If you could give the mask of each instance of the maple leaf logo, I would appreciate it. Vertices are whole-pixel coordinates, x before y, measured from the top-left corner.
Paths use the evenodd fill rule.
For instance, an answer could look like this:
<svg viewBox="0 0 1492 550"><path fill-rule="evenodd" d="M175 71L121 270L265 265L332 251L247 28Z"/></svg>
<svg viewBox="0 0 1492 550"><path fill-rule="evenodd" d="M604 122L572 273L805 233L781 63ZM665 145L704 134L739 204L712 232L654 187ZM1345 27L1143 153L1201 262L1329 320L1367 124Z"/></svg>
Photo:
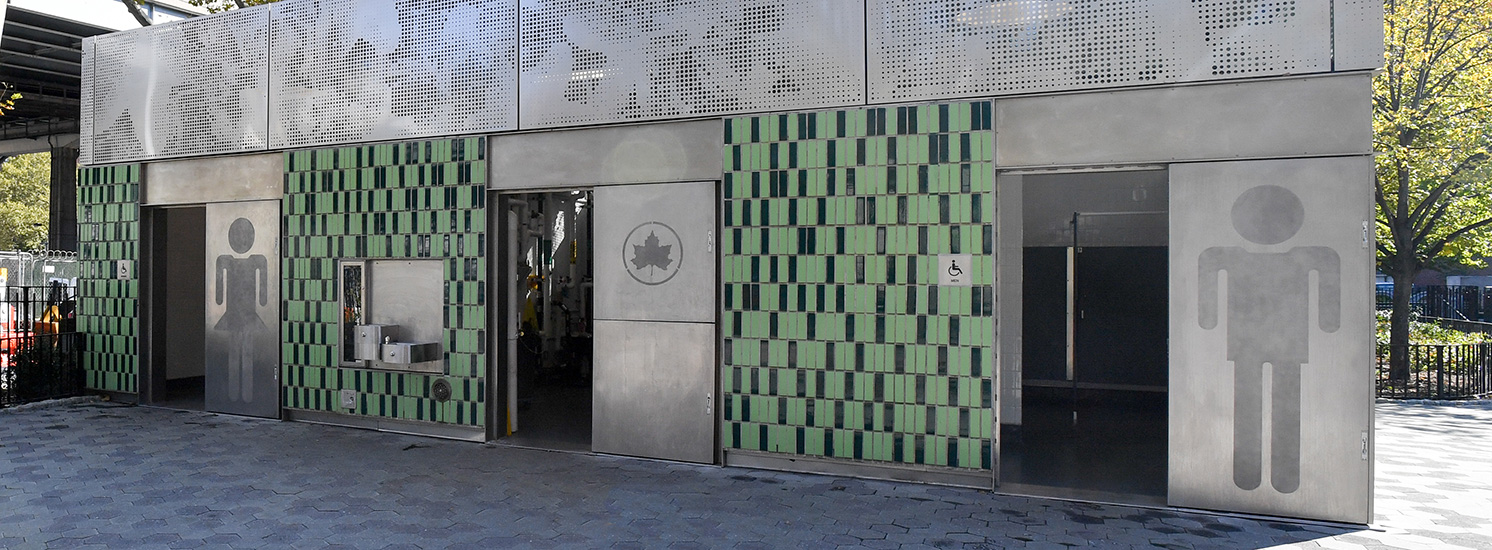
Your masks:
<svg viewBox="0 0 1492 550"><path fill-rule="evenodd" d="M655 232L651 232L642 245L633 245L634 257L630 260L635 269L639 270L650 266L666 270L673 261L671 257L672 245L659 245L660 241Z"/></svg>

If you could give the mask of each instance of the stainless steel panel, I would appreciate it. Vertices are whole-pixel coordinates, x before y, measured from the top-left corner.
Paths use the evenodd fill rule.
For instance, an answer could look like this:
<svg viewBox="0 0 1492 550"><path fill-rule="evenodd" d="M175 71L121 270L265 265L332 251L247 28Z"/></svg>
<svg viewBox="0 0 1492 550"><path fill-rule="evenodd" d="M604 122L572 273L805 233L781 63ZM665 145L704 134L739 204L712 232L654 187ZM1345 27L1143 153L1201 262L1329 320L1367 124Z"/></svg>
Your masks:
<svg viewBox="0 0 1492 550"><path fill-rule="evenodd" d="M444 260L371 260L366 263L368 272L367 295L367 318L371 324L398 325L398 342L446 342ZM378 360L371 365L375 368L391 368L405 370L442 371L445 364L408 366L401 364L386 364Z"/></svg>
<svg viewBox="0 0 1492 550"><path fill-rule="evenodd" d="M1385 13L1383 0L1333 0L1334 70L1376 69L1384 65L1384 33Z"/></svg>
<svg viewBox="0 0 1492 550"><path fill-rule="evenodd" d="M594 377L592 448L596 452L704 463L712 462L714 454L714 414L710 407L714 392L715 328L713 324L597 320L594 325L595 366Z"/></svg>
<svg viewBox="0 0 1492 550"><path fill-rule="evenodd" d="M520 107L521 127L531 128L858 104L864 103L864 17L862 0L773 0L745 2L730 0L664 0L640 3L612 3L583 0L521 0Z"/></svg>
<svg viewBox="0 0 1492 550"><path fill-rule="evenodd" d="M1022 375L1023 259L1022 246L1023 180L1021 176L1000 174L996 176L996 239L998 243L996 258L998 320L996 324L999 388L999 424L1022 425Z"/></svg>
<svg viewBox="0 0 1492 550"><path fill-rule="evenodd" d="M83 83L93 93L92 163L101 164L199 154L262 150L266 147L267 63L269 7L259 7L95 37L92 81Z"/></svg>
<svg viewBox="0 0 1492 550"><path fill-rule="evenodd" d="M1318 1L1272 0L1124 0L1108 2L1054 2L1031 0L996 2L971 2L964 0L867 0L869 102L879 102L1211 80L1326 71L1331 67L1330 3Z"/></svg>
<svg viewBox="0 0 1492 550"><path fill-rule="evenodd" d="M255 201L235 203L213 203L206 206L206 274L207 293L205 353L205 404L208 411L277 418L279 411L279 325L280 255L279 251L280 201Z"/></svg>
<svg viewBox="0 0 1492 550"><path fill-rule="evenodd" d="M410 364L441 360L441 349L440 344L431 342L422 343L400 342L382 344L382 361L395 364Z"/></svg>
<svg viewBox="0 0 1492 550"><path fill-rule="evenodd" d="M594 190L594 281L595 319L620 320L714 322L716 315L716 277L717 255L714 243L717 206L715 184L709 182L601 187Z"/></svg>
<svg viewBox="0 0 1492 550"><path fill-rule="evenodd" d="M721 152L723 145L722 120L699 121L494 136L489 141L491 165L489 186L494 189L544 189L568 187L590 187L598 185L695 181L720 179L722 172Z"/></svg>
<svg viewBox="0 0 1492 550"><path fill-rule="evenodd" d="M996 164L1004 168L1064 165L1093 165L1316 155L1364 154L1372 152L1370 80L1365 74L1317 78L1013 99L996 102L996 131L1001 143L996 150Z"/></svg>
<svg viewBox="0 0 1492 550"><path fill-rule="evenodd" d="M149 163L145 166L144 189L142 203L150 206L192 204L254 200L279 200L284 192L284 155L277 153L269 154L222 157Z"/></svg>
<svg viewBox="0 0 1492 550"><path fill-rule="evenodd" d="M94 126L93 122L94 98L95 62L94 37L85 37L82 42L81 87L79 97L80 102L79 135L79 153L78 162L80 166L88 166L93 164L93 146ZM3 15L3 8L0 8L0 15Z"/></svg>
<svg viewBox="0 0 1492 550"><path fill-rule="evenodd" d="M270 28L271 53L269 117L271 146L277 148L495 132L516 128L516 1L434 2L423 0L301 0L275 3Z"/></svg>
<svg viewBox="0 0 1492 550"><path fill-rule="evenodd" d="M1171 172L1171 227L1169 503L1178 506L1362 523L1371 521L1372 483L1371 440L1364 451L1362 434L1373 432L1372 290L1374 251L1362 228L1373 221L1373 159L1362 157L1173 165Z"/></svg>

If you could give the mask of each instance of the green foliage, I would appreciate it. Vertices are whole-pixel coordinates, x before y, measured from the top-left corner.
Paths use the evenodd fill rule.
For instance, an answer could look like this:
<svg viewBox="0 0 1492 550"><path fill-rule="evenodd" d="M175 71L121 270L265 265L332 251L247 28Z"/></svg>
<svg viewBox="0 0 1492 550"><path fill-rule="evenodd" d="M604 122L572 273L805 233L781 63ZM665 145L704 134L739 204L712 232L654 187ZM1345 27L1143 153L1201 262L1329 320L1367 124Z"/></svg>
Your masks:
<svg viewBox="0 0 1492 550"><path fill-rule="evenodd" d="M0 250L38 250L43 247L48 231L50 192L50 153L38 153L7 158L0 166Z"/></svg>
<svg viewBox="0 0 1492 550"><path fill-rule="evenodd" d="M271 3L279 0L187 0L187 2L195 6L206 8L211 13L217 13L233 9L249 7Z"/></svg>
<svg viewBox="0 0 1492 550"><path fill-rule="evenodd" d="M1435 323L1422 321L1417 313L1410 312L1410 328L1409 343L1417 345L1448 345L1481 343L1492 342L1492 338L1485 334L1464 332L1444 327ZM1376 312L1376 341L1381 346L1389 345L1390 315L1388 311L1380 310Z"/></svg>

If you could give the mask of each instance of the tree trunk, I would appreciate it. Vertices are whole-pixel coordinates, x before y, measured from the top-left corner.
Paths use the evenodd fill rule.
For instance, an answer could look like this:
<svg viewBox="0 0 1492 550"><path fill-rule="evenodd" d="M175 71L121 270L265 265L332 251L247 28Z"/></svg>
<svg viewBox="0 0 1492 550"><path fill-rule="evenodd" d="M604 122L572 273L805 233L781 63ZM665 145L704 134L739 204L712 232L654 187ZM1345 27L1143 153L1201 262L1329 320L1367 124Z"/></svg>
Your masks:
<svg viewBox="0 0 1492 550"><path fill-rule="evenodd" d="M1410 368L1408 352L1412 288L1412 282L1420 270L1411 265L1400 265L1387 274L1393 278L1393 296L1390 320L1390 373L1390 379L1394 381L1407 381L1410 376Z"/></svg>

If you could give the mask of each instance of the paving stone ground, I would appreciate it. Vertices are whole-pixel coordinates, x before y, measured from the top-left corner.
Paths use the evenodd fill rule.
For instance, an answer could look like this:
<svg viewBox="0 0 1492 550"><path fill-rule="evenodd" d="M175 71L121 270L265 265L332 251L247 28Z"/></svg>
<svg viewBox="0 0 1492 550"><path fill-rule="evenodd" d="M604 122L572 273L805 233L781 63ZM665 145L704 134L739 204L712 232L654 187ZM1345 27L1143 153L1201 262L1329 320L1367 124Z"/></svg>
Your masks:
<svg viewBox="0 0 1492 550"><path fill-rule="evenodd" d="M0 548L337 548L362 549L569 548L1088 548L1492 548L1492 405L1379 404L1377 522L1369 527L1311 524L1007 496L973 490L517 449L315 425L92 402L0 412Z"/></svg>

